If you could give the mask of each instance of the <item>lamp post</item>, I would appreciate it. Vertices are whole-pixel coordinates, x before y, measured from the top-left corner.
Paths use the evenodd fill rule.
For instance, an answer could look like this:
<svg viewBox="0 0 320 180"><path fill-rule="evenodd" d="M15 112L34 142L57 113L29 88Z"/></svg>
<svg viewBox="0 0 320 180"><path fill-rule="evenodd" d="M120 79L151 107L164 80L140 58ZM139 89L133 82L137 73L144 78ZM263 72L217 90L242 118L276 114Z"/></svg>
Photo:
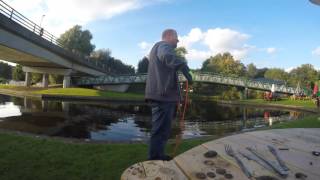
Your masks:
<svg viewBox="0 0 320 180"><path fill-rule="evenodd" d="M320 0L309 0L310 2L316 5L319 5L320 7Z"/></svg>
<svg viewBox="0 0 320 180"><path fill-rule="evenodd" d="M45 16L45 15L42 15L40 22L40 28L42 25L43 20Z"/></svg>
<svg viewBox="0 0 320 180"><path fill-rule="evenodd" d="M40 26L39 24L40 28L39 36L40 35L42 37L44 29L41 27L42 25L43 20L45 16L46 15L42 15L40 22Z"/></svg>

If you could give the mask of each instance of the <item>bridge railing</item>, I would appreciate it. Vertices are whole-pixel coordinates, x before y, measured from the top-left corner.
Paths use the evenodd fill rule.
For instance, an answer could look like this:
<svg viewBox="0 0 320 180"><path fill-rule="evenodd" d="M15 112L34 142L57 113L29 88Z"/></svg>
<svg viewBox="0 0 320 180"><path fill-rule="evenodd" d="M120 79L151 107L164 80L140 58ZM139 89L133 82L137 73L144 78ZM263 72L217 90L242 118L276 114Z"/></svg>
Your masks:
<svg viewBox="0 0 320 180"><path fill-rule="evenodd" d="M10 19L11 20L17 23L25 28L30 31L44 39L53 44L59 46L59 47L64 48L58 38L54 36L54 35L50 33L42 27L38 25L17 11L6 3L4 1L0 0L0 13L4 15ZM96 66L106 70L107 69L106 65L100 62L91 60L87 57L85 57L85 62Z"/></svg>
<svg viewBox="0 0 320 180"><path fill-rule="evenodd" d="M221 84L230 85L241 87L262 90L271 90L272 86L272 83L268 83L242 77L224 76L220 74L210 73L200 73L196 72L198 73L194 73L194 81L200 82L215 83ZM121 75L111 75L96 77L84 77L80 79L75 81L75 84L82 85L94 85L111 84L134 83L145 83L147 76L147 74L125 74ZM275 91L278 92L289 93L293 94L297 92L295 92L295 88L287 86L288 85L275 84ZM186 81L182 74L179 74L179 81Z"/></svg>

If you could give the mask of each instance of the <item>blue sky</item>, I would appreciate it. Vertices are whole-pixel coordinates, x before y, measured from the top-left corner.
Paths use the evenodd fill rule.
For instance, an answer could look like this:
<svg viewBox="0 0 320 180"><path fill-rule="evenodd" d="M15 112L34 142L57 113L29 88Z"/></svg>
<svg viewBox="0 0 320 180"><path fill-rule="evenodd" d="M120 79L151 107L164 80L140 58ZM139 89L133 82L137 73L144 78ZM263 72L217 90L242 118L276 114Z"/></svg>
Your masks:
<svg viewBox="0 0 320 180"><path fill-rule="evenodd" d="M206 58L219 52L230 51L234 56L245 64L253 63L260 67L279 67L288 70L305 63L313 64L316 68L320 68L320 6L313 5L307 0L178 0L95 0L88 1L80 0L68 0L66 7L61 7L61 1L57 2L53 0L35 0L29 5L20 0L8 0L8 3L36 22L37 22L44 13L43 25L49 32L53 32L58 35L74 24L79 24L92 32L94 38L92 42L96 45L96 49L108 48L112 51L112 55L128 64L135 66L142 57L147 54L152 45L160 39L161 32L166 28L173 28L178 31L181 41L180 46L185 46L189 52L187 56L188 62L191 68L200 68Z"/></svg>

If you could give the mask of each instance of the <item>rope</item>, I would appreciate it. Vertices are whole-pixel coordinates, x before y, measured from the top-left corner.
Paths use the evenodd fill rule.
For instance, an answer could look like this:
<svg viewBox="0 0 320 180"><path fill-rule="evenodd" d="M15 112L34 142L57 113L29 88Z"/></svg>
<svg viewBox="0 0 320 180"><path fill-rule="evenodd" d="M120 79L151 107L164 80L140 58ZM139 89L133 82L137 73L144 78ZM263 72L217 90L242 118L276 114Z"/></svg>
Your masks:
<svg viewBox="0 0 320 180"><path fill-rule="evenodd" d="M176 135L176 144L173 151L172 156L173 157L175 156L179 146L181 144L182 134L185 128L185 123L184 125L185 119L185 115L187 107L188 101L189 101L188 96L188 81L186 81L185 88L186 92L185 93L185 98L183 108L183 110L181 114L180 105L178 101L178 103L177 114L178 112L180 116L181 115L179 119L179 126L181 131L180 134Z"/></svg>

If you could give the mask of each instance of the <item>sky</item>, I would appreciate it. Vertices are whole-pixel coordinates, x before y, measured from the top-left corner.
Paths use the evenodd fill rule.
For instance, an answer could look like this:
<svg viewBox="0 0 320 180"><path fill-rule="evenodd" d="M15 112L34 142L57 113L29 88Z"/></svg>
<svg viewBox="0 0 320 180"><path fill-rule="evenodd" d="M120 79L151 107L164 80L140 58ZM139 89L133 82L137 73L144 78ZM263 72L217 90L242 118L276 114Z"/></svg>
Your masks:
<svg viewBox="0 0 320 180"><path fill-rule="evenodd" d="M90 31L93 36L92 43L96 45L96 49L110 49L113 56L130 65L137 66L138 61L148 54L153 44L160 40L162 31L167 28L173 28L177 30L180 41L178 46L185 46L188 52L186 57L191 68L201 68L203 61L218 53L229 52L238 60L245 64L253 63L259 68L266 67L270 68L275 67L282 68L288 71L303 64L309 63L319 70L320 66L320 7L313 4L306 0L172 0L64 0L3 0L36 23L41 24L48 31L58 36L73 26L77 24Z"/></svg>

